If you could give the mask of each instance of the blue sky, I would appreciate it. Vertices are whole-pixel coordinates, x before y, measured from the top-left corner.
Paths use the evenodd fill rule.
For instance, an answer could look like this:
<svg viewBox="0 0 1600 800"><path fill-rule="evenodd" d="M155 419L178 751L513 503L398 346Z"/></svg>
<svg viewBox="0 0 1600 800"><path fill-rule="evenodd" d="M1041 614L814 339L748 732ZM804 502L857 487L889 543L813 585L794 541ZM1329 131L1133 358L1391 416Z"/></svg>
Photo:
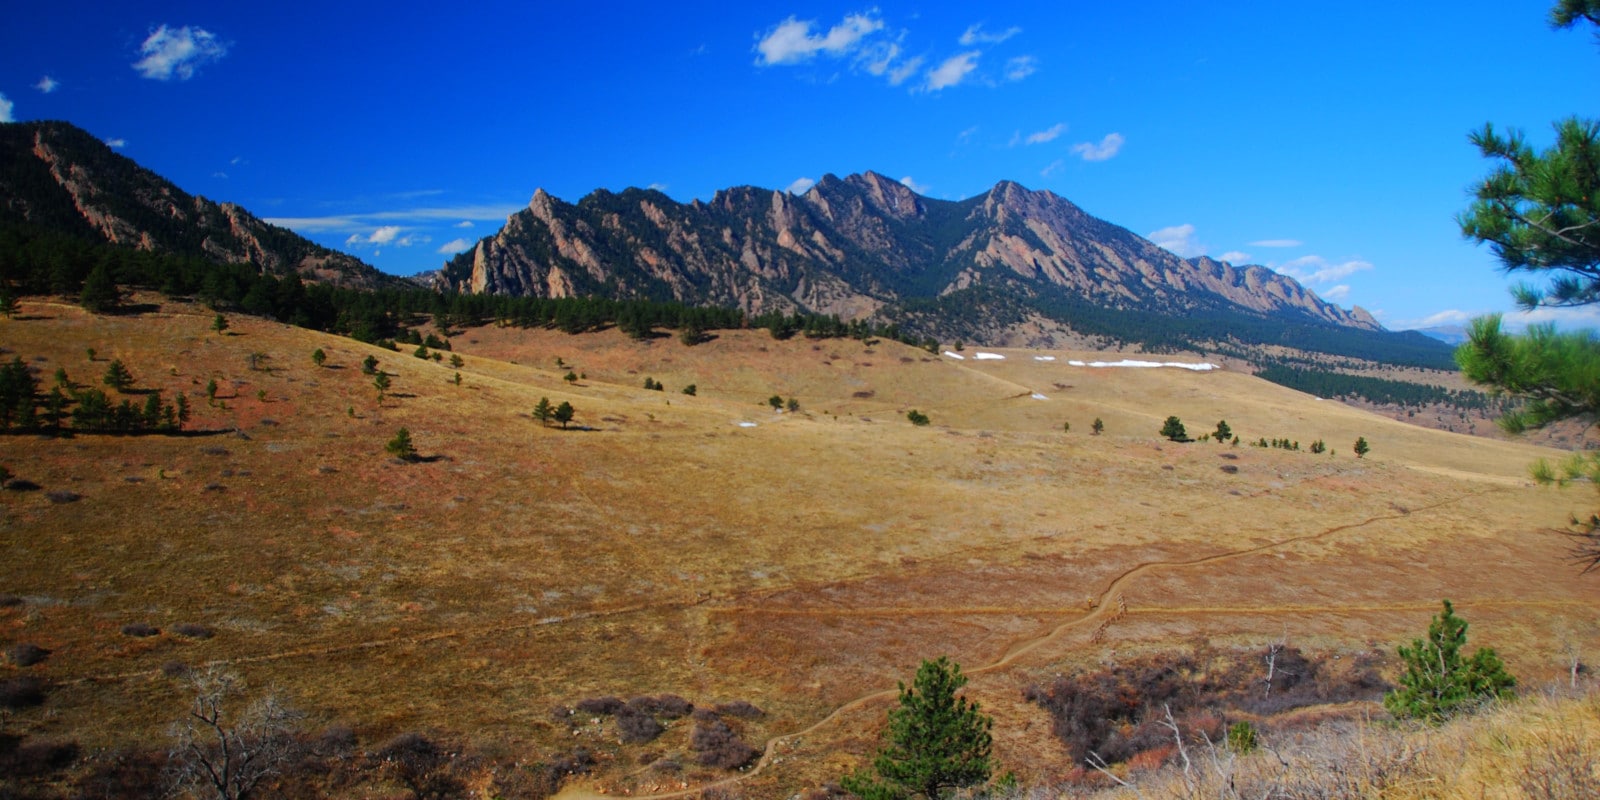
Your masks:
<svg viewBox="0 0 1600 800"><path fill-rule="evenodd" d="M1542 146L1560 116L1600 114L1600 48L1588 30L1551 31L1546 0L1323 4L1150 2L1146 3L694 4L490 2L455 5L355 4L86 3L67 1L10 8L0 32L0 120L62 119L78 124L192 193L231 202L399 275L430 269L495 230L540 187L570 202L599 187L654 186L684 202L735 184L797 189L824 175L878 170L934 198L968 198L1005 179L1051 192L1181 253L1273 266L1337 304L1364 306L1391 328L1457 323L1476 313L1511 310L1507 285L1488 250L1462 240L1453 218L1488 167L1465 136L1486 121L1525 129ZM1595 309L1560 316L1565 324L1600 325Z"/></svg>

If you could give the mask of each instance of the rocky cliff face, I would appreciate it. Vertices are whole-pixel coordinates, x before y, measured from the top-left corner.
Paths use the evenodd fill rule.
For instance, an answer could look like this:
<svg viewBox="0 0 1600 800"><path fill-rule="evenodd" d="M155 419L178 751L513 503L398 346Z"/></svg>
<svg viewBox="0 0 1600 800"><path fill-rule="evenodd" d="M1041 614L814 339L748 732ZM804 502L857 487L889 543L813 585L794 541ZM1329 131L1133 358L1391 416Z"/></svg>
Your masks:
<svg viewBox="0 0 1600 800"><path fill-rule="evenodd" d="M218 263L251 263L270 273L297 272L308 279L369 288L399 282L355 258L320 246L287 230L269 225L238 206L187 194L172 183L118 154L86 132L63 122L0 124L0 219L24 222L144 250L205 258Z"/></svg>
<svg viewBox="0 0 1600 800"><path fill-rule="evenodd" d="M805 311L862 319L911 300L930 300L976 287L1002 288L1019 296L1084 298L1099 305L1173 315L1218 310L1366 330L1381 330L1370 314L1326 303L1289 278L1258 266L1236 266L1206 258L1185 260L1120 227L1091 216L1058 195L1003 181L985 194L958 203L921 197L895 180L871 172L842 178L826 176L801 196L744 186L721 191L708 203L679 204L659 192L630 189L620 193L598 191L571 205L541 191L498 232L432 275L436 286L467 292L559 297L597 293L739 306L748 312Z"/></svg>

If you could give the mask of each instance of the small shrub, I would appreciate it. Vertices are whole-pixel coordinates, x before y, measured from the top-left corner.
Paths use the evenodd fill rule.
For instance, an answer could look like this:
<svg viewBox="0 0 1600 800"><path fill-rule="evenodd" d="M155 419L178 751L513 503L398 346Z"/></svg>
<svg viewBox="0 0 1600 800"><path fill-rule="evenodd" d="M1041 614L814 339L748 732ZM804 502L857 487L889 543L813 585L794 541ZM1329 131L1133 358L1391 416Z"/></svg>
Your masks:
<svg viewBox="0 0 1600 800"><path fill-rule="evenodd" d="M31 667L46 660L52 651L32 643L19 643L9 647L6 654L8 660L17 667Z"/></svg>
<svg viewBox="0 0 1600 800"><path fill-rule="evenodd" d="M157 627L144 623L131 623L122 626L121 633L127 636L139 638L144 638L159 635L161 631Z"/></svg>
<svg viewBox="0 0 1600 800"><path fill-rule="evenodd" d="M46 687L44 681L34 676L19 676L0 681L0 708L15 710L40 705L44 702L46 695Z"/></svg>
<svg viewBox="0 0 1600 800"><path fill-rule="evenodd" d="M192 639L210 639L214 634L213 629L207 625L195 623L183 623L173 627L174 633Z"/></svg>
<svg viewBox="0 0 1600 800"><path fill-rule="evenodd" d="M764 711L758 707L744 700L735 700L729 702L716 705L715 710L718 714L740 718L749 719L759 718L765 715Z"/></svg>
<svg viewBox="0 0 1600 800"><path fill-rule="evenodd" d="M694 384L689 384L682 389L682 393L686 395L693 396L697 396L697 386Z"/></svg>
<svg viewBox="0 0 1600 800"><path fill-rule="evenodd" d="M687 716L696 709L692 703L678 695L670 694L662 694L657 696L642 696L633 698L628 701L628 706L642 713L670 718L679 718Z"/></svg>
<svg viewBox="0 0 1600 800"><path fill-rule="evenodd" d="M908 411L906 417L914 426L927 426L931 421L928 416L915 409Z"/></svg>
<svg viewBox="0 0 1600 800"><path fill-rule="evenodd" d="M622 742L628 744L640 744L652 741L665 731L664 726L653 717L630 706L624 706L616 712L615 717Z"/></svg>
<svg viewBox="0 0 1600 800"><path fill-rule="evenodd" d="M627 705L621 698L613 696L606 697L587 698L578 702L575 707L580 713L605 716L613 715Z"/></svg>
<svg viewBox="0 0 1600 800"><path fill-rule="evenodd" d="M703 766L722 769L736 769L744 766L759 756L760 751L743 742L733 730L722 720L698 722L691 736L690 746L697 754L696 762Z"/></svg>
<svg viewBox="0 0 1600 800"><path fill-rule="evenodd" d="M1229 727L1227 733L1227 746L1231 751L1241 754L1246 754L1256 750L1259 744L1256 728L1247 721L1238 721Z"/></svg>

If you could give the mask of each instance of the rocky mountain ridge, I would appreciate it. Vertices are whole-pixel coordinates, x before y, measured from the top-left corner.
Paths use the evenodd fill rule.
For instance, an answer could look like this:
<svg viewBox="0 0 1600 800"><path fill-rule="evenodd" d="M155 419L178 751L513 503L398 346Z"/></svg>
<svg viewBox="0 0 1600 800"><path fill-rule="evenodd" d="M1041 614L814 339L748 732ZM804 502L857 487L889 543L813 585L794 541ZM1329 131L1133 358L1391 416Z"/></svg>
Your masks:
<svg viewBox="0 0 1600 800"><path fill-rule="evenodd" d="M657 191L629 189L617 194L601 189L570 205L538 189L526 209L510 216L505 226L430 276L435 286L466 292L561 297L596 293L732 305L754 314L771 311L835 314L847 319L871 317L918 300L935 300L982 286L1025 298L1072 298L1115 309L1133 309L1171 316L1220 311L1370 331L1382 329L1367 312L1326 303L1292 279L1260 266L1237 266L1208 258L1182 259L1123 228L1093 217L1062 197L1004 180L984 194L960 202L926 198L884 175L868 172L841 178L828 174L801 195L744 186L718 191L711 201L681 204Z"/></svg>
<svg viewBox="0 0 1600 800"><path fill-rule="evenodd" d="M250 263L273 274L297 273L307 279L358 287L374 287L402 283L352 256L322 247L288 230L268 224L237 205L188 194L174 184L118 153L85 131L62 121L0 124L0 221L36 226L82 238L156 252L201 258L218 263Z"/></svg>

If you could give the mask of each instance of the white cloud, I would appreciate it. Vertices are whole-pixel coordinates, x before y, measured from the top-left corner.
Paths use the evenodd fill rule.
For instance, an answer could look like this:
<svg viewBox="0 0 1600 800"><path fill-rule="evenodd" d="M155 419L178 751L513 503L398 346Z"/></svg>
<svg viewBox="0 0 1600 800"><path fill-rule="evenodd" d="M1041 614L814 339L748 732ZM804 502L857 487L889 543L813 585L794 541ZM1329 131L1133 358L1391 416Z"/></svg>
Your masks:
<svg viewBox="0 0 1600 800"><path fill-rule="evenodd" d="M1117 155L1126 140L1120 133L1113 132L1105 136L1098 144L1086 142L1073 145L1071 149L1073 153L1080 155L1086 161L1096 162L1108 160Z"/></svg>
<svg viewBox="0 0 1600 800"><path fill-rule="evenodd" d="M457 238L446 243L440 246L436 252L445 255L454 255L464 251L472 247L473 243L464 238Z"/></svg>
<svg viewBox="0 0 1600 800"><path fill-rule="evenodd" d="M994 44L1002 42L1022 32L1022 28L1014 26L999 32L987 32L982 30L982 23L972 25L958 38L961 45L970 47L975 44Z"/></svg>
<svg viewBox="0 0 1600 800"><path fill-rule="evenodd" d="M888 83L892 86L900 86L920 69L925 59L921 55L902 62L900 66L890 69L887 74Z"/></svg>
<svg viewBox="0 0 1600 800"><path fill-rule="evenodd" d="M1004 78L1009 81L1020 81L1037 72L1037 59L1029 54L1012 58L1007 61L1004 71Z"/></svg>
<svg viewBox="0 0 1600 800"><path fill-rule="evenodd" d="M1290 248L1299 247L1303 244L1300 240L1286 239L1268 239L1248 243L1252 246L1275 248Z"/></svg>
<svg viewBox="0 0 1600 800"><path fill-rule="evenodd" d="M1060 171L1065 165L1064 159L1056 159L1039 172L1042 177L1049 177Z"/></svg>
<svg viewBox="0 0 1600 800"><path fill-rule="evenodd" d="M1047 129L1028 134L1023 140L1024 144L1031 145L1047 143L1056 139L1066 131L1068 127L1066 123L1058 123Z"/></svg>
<svg viewBox="0 0 1600 800"><path fill-rule="evenodd" d="M929 91L937 91L958 85L970 75L977 67L977 61L981 51L969 51L949 58L928 73L925 88Z"/></svg>
<svg viewBox="0 0 1600 800"><path fill-rule="evenodd" d="M957 144L966 144L970 143L979 131L981 126L973 126L960 132L957 137Z"/></svg>
<svg viewBox="0 0 1600 800"><path fill-rule="evenodd" d="M791 16L770 30L757 44L755 49L761 54L756 64L763 66L801 63L821 52L836 57L845 55L857 48L863 38L883 28L884 23L869 14L851 14L824 34L812 35L813 20L801 21Z"/></svg>
<svg viewBox="0 0 1600 800"><path fill-rule="evenodd" d="M141 59L132 65L143 77L165 81L176 77L182 81L193 77L200 66L217 60L226 55L229 45L205 29L186 26L175 29L162 25L148 35L140 47Z"/></svg>
<svg viewBox="0 0 1600 800"><path fill-rule="evenodd" d="M268 223L302 232L361 231L379 223L405 222L414 224L439 223L445 220L484 221L500 221L527 206L509 205L482 205L447 207L432 207L317 217L278 217L265 219Z"/></svg>
<svg viewBox="0 0 1600 800"><path fill-rule="evenodd" d="M60 85L58 81L48 75L44 75L34 86L37 90L45 94L49 94L55 91Z"/></svg>
<svg viewBox="0 0 1600 800"><path fill-rule="evenodd" d="M0 123L9 123L15 121L13 115L14 104L5 97L4 94L0 94Z"/></svg>
<svg viewBox="0 0 1600 800"><path fill-rule="evenodd" d="M105 144L109 147L116 149L126 148L127 144L127 140L119 137L105 139Z"/></svg>
<svg viewBox="0 0 1600 800"><path fill-rule="evenodd" d="M431 241L431 237L420 234L412 234L400 235L404 228L400 226L380 226L365 236L357 232L346 239L345 246L352 248L367 246L381 247L392 245L398 247L408 247L420 244L425 244Z"/></svg>
<svg viewBox="0 0 1600 800"><path fill-rule="evenodd" d="M236 156L229 160L230 165L238 165L246 162L242 156Z"/></svg>
<svg viewBox="0 0 1600 800"><path fill-rule="evenodd" d="M1530 325L1552 323L1562 329L1591 328L1600 328L1600 308L1592 306L1561 308L1541 308L1530 311L1515 310L1504 313L1503 318L1507 328L1514 331L1520 331Z"/></svg>
<svg viewBox="0 0 1600 800"><path fill-rule="evenodd" d="M647 188L654 191L663 192L668 188L668 184L657 182L652 182Z"/></svg>
<svg viewBox="0 0 1600 800"><path fill-rule="evenodd" d="M1251 258L1250 254L1239 251L1228 251L1219 256L1219 259L1233 264L1243 264L1248 263Z"/></svg>
<svg viewBox="0 0 1600 800"><path fill-rule="evenodd" d="M917 194L926 196L931 190L930 186L916 182L910 175L901 178L899 182Z"/></svg>
<svg viewBox="0 0 1600 800"><path fill-rule="evenodd" d="M1206 248L1195 237L1196 230L1194 225L1186 223L1160 229L1147 234L1146 238L1155 244L1181 257L1190 258L1205 254Z"/></svg>
<svg viewBox="0 0 1600 800"><path fill-rule="evenodd" d="M463 220L452 226L456 228L466 229L474 227L474 223L470 220Z"/></svg>
<svg viewBox="0 0 1600 800"><path fill-rule="evenodd" d="M1350 291L1350 286L1346 284L1340 284L1318 292L1317 293L1323 300L1330 301L1339 301L1347 298Z"/></svg>
<svg viewBox="0 0 1600 800"><path fill-rule="evenodd" d="M211 177L219 179L226 179L229 177L227 173L222 171L214 171L211 175Z"/></svg>
<svg viewBox="0 0 1600 800"><path fill-rule="evenodd" d="M797 195L803 194L815 185L815 181L808 177L800 177L793 181L785 190L790 194Z"/></svg>
<svg viewBox="0 0 1600 800"><path fill-rule="evenodd" d="M1288 276L1303 284L1311 285L1333 283L1361 271L1374 269L1371 263L1359 260L1351 260L1333 265L1318 255L1309 255L1289 261L1274 268L1278 273Z"/></svg>

